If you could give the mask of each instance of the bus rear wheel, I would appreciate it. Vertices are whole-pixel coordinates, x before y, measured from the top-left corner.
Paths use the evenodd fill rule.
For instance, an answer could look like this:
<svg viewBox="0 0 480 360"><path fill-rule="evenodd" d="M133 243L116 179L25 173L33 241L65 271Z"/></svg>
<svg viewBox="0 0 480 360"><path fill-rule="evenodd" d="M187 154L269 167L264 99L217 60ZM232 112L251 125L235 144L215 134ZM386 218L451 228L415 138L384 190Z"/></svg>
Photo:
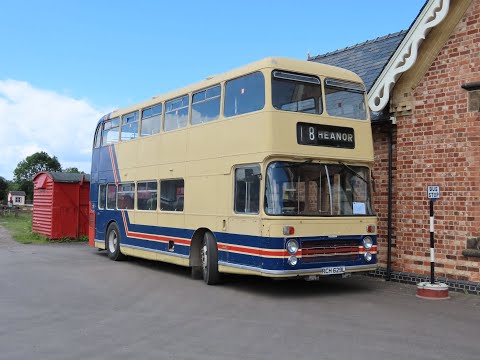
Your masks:
<svg viewBox="0 0 480 360"><path fill-rule="evenodd" d="M203 274L203 278L206 284L210 285L214 285L219 283L220 279L220 275L218 271L218 251L217 244L215 238L211 232L205 233L200 251L202 267Z"/></svg>
<svg viewBox="0 0 480 360"><path fill-rule="evenodd" d="M106 245L108 256L111 260L116 261L120 261L125 259L125 255L121 253L120 248L120 232L118 227L116 223L111 223L107 230Z"/></svg>

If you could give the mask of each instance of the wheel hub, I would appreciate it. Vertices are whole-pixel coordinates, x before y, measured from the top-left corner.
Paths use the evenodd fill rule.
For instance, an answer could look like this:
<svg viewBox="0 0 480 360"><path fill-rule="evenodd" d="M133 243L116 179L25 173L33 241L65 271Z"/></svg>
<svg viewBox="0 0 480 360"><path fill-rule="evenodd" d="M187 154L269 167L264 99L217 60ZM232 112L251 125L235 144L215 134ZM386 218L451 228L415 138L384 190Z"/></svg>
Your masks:
<svg viewBox="0 0 480 360"><path fill-rule="evenodd" d="M117 235L115 231L112 231L109 236L109 248L111 253L115 252L117 245L118 240Z"/></svg>
<svg viewBox="0 0 480 360"><path fill-rule="evenodd" d="M204 271L206 271L208 263L207 251L207 247L206 243L204 243L201 249L201 257L202 267Z"/></svg>

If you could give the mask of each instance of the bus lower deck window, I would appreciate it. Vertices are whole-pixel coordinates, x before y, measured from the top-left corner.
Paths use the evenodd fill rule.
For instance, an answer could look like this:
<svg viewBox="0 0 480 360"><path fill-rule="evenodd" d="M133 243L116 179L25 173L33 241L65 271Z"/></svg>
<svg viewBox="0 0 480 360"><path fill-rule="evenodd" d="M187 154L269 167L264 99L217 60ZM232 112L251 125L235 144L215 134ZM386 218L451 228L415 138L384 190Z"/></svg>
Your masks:
<svg viewBox="0 0 480 360"><path fill-rule="evenodd" d="M137 182L137 206L138 210L148 210L153 211L157 209L157 181L152 181L148 182Z"/></svg>
<svg viewBox="0 0 480 360"><path fill-rule="evenodd" d="M107 187L107 195L106 208L109 209L115 209L116 207L116 194L117 188L115 184L108 184Z"/></svg>
<svg viewBox="0 0 480 360"><path fill-rule="evenodd" d="M184 179L173 179L171 180L164 180L160 181L160 210L165 211L183 211L184 205Z"/></svg>

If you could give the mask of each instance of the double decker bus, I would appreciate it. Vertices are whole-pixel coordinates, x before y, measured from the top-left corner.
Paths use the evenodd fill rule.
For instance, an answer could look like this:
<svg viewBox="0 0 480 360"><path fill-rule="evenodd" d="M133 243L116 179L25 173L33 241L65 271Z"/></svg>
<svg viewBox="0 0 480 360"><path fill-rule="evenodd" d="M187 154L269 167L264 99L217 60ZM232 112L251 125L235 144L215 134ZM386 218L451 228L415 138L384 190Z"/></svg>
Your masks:
<svg viewBox="0 0 480 360"><path fill-rule="evenodd" d="M283 58L268 58L181 89L108 114L98 122L93 143L89 244L107 251L109 259L120 260L129 255L191 267L193 278L203 278L207 284L218 284L222 273L248 274L270 277L306 277L311 280L328 274L347 276L351 273L375 270L377 258L376 221L371 202L371 169L373 165L373 144L364 86L360 78L350 71L317 63Z"/></svg>

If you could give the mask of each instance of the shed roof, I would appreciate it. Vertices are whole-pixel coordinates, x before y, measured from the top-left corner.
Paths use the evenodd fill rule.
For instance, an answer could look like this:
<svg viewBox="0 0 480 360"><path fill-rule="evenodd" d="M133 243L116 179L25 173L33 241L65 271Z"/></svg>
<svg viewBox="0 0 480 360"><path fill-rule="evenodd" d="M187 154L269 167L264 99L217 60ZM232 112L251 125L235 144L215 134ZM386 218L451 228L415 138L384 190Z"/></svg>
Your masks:
<svg viewBox="0 0 480 360"><path fill-rule="evenodd" d="M13 196L26 196L26 193L23 191L10 191L9 193Z"/></svg>
<svg viewBox="0 0 480 360"><path fill-rule="evenodd" d="M41 172L37 174L36 174L34 178L34 179L38 176L43 173L49 175L47 176L51 177L54 182L65 183L78 183L83 181L84 182L90 182L90 175L88 174L73 173L61 172Z"/></svg>
<svg viewBox="0 0 480 360"><path fill-rule="evenodd" d="M352 71L359 75L363 80L368 91L369 91L384 68L407 33L406 29L398 32L371 40L349 47L324 54L308 58L308 60L325 64L341 67Z"/></svg>

